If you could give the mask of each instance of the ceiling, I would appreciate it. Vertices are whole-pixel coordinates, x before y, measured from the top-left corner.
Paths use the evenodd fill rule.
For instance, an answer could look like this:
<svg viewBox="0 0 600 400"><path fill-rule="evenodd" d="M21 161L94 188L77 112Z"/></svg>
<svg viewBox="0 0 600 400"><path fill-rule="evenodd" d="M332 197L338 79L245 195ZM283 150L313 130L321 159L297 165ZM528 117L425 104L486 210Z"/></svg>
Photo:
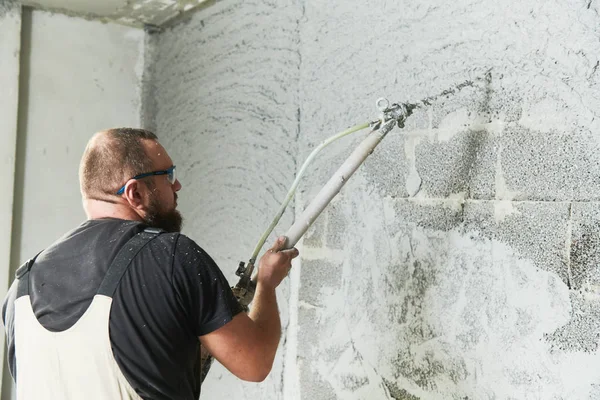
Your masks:
<svg viewBox="0 0 600 400"><path fill-rule="evenodd" d="M89 18L115 22L135 26L162 26L185 13L197 8L202 4L210 2L210 0L22 0L23 5L41 9Z"/></svg>

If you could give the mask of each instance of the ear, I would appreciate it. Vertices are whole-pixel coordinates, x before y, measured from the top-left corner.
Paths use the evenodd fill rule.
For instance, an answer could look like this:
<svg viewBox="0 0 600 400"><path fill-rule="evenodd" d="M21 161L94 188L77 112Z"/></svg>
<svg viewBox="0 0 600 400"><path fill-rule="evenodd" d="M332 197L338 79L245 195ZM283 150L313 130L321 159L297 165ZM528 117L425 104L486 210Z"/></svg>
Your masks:
<svg viewBox="0 0 600 400"><path fill-rule="evenodd" d="M129 204L132 209L140 210L146 208L146 204L148 196L147 190L148 192L147 186L143 184L137 180L131 179L126 183L124 192L122 196Z"/></svg>

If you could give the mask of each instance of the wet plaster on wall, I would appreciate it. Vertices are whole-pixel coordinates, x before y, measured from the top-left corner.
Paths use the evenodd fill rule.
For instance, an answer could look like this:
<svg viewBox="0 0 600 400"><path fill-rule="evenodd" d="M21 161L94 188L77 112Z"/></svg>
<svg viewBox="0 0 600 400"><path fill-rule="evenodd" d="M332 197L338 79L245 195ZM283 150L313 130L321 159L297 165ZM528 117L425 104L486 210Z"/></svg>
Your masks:
<svg viewBox="0 0 600 400"><path fill-rule="evenodd" d="M259 1L223 1L194 14L188 21L151 37L152 54L146 77L151 86L146 88L145 125L154 128L175 161L183 187L179 197L179 206L185 218L184 232L197 241L217 262L232 285L237 282L234 272L239 261L247 261L261 235L271 221L295 174L298 127L297 87L299 58L297 26L300 10L293 1L270 3ZM284 391L284 359L288 335L284 333L273 370L265 382L259 385L241 382L219 365L214 366L203 386L204 397L250 399L258 398L281 399ZM290 322L288 313L289 279L281 285L278 296L284 332ZM293 205L268 241L267 246L292 223Z"/></svg>
<svg viewBox="0 0 600 400"><path fill-rule="evenodd" d="M350 185L335 206L347 215L370 216L352 222L352 229L345 230L343 247L332 247L327 237L342 227L329 218L313 229L304 244L299 313L299 354L303 397L320 399L411 398L436 399L459 398L588 398L600 376L596 371L600 361L594 351L581 351L577 348L561 349L556 338L547 338L556 331L564 343L589 343L596 339L596 323L579 318L574 330L564 332L559 329L573 325L573 311L589 312L590 304L577 304L558 274L544 270L543 251L531 254L549 239L522 224L530 221L506 221L500 224L507 234L486 231L485 226L496 225L493 202L467 201L463 208L459 202L448 200L420 201L380 197L361 174ZM542 225L554 218L564 222L566 216L545 215L544 210L532 211L536 204L520 204L520 215L531 214ZM511 231L521 234L523 251L513 249ZM560 240L556 239L548 244L550 248ZM411 395L400 395L402 389Z"/></svg>
<svg viewBox="0 0 600 400"><path fill-rule="evenodd" d="M306 238L303 247L298 318L298 354L302 397L314 399L418 398L425 399L511 399L548 398L591 399L598 395L598 301L594 247L598 229L595 211L600 191L598 140L600 100L598 66L600 19L595 2L577 1L567 3L528 0L523 2L438 2L420 3L368 1L350 6L345 2L307 3L301 33L302 63L300 85L301 123L300 154L307 154L322 137L374 116L373 101L383 95L394 101L416 101L464 80L488 76L483 82L414 112L403 131L392 131ZM306 204L358 139L351 139L317 161L314 175L307 180L298 208Z"/></svg>
<svg viewBox="0 0 600 400"><path fill-rule="evenodd" d="M21 14L20 6L17 1L0 0L0 86L2 90L2 96L0 96L0 134L0 189L3 194L0 202L0 294L3 298L9 286L9 272L11 245L11 237L13 214L13 202L17 133L20 50ZM4 345L0 349L0 356L3 360ZM0 334L0 339L4 339L4 330ZM0 376L2 376L3 363L0 367Z"/></svg>

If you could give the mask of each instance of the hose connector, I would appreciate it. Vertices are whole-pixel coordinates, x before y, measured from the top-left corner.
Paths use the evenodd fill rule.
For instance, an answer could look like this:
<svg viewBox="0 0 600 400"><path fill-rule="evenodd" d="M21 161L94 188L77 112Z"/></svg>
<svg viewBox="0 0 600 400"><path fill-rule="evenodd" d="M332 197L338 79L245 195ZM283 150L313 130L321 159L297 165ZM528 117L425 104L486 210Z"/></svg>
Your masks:
<svg viewBox="0 0 600 400"><path fill-rule="evenodd" d="M411 115L416 105L405 103L395 103L390 105L390 101L385 98L379 98L376 102L377 107L381 113L379 120L370 123L370 127L375 130L380 128L382 125L391 120L396 120L399 128L403 128L406 118Z"/></svg>

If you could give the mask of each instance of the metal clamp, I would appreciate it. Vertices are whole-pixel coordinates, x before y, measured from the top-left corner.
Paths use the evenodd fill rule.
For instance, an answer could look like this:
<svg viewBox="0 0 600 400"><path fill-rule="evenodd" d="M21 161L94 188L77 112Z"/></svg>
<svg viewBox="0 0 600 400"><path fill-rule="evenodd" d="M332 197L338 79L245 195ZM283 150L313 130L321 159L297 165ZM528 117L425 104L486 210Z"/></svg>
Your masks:
<svg viewBox="0 0 600 400"><path fill-rule="evenodd" d="M381 125L393 119L397 121L398 127L403 128L406 118L412 114L412 110L417 107L416 105L404 103L398 104L399 103L390 104L389 100L385 98L379 98L376 102L376 106L381 113L379 119L370 123L371 129L375 130L379 129Z"/></svg>

